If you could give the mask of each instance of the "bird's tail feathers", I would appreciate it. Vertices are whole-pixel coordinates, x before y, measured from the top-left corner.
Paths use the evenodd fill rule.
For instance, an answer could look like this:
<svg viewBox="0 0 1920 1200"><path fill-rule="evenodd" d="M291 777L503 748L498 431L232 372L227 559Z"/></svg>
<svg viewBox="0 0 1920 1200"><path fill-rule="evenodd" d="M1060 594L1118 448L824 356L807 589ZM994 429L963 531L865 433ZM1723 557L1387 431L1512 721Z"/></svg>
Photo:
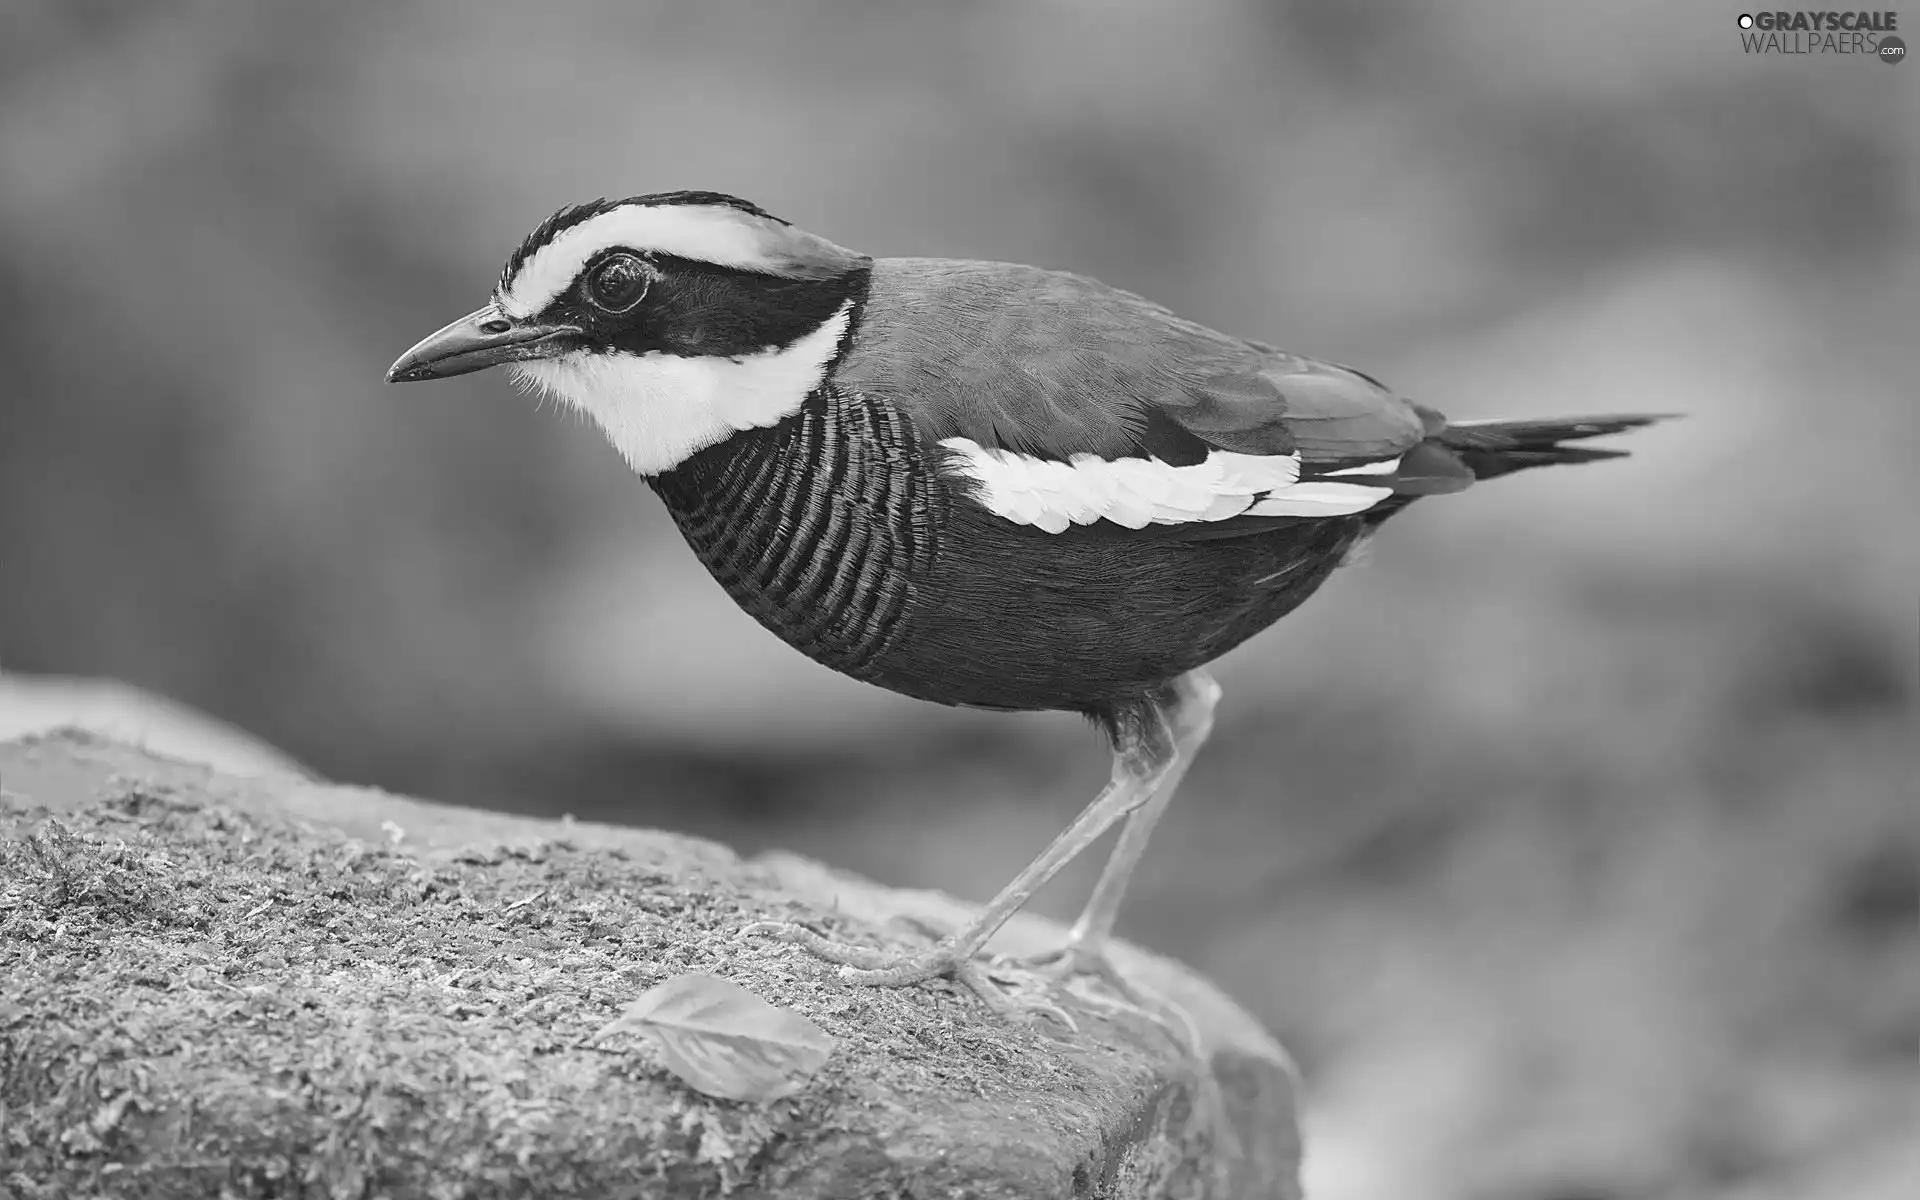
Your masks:
<svg viewBox="0 0 1920 1200"><path fill-rule="evenodd" d="M1496 420L1450 421L1431 439L1448 448L1480 480L1538 466L1582 463L1626 456L1627 450L1563 444L1623 432L1669 419L1676 414L1617 414L1611 415L1538 420Z"/></svg>

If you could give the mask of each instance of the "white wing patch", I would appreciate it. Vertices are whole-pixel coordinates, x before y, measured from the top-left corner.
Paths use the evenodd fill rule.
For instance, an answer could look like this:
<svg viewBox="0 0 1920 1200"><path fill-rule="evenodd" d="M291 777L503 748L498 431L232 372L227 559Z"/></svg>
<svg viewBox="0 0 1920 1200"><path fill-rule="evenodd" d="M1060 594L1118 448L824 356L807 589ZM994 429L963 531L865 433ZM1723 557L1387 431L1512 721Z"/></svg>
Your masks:
<svg viewBox="0 0 1920 1200"><path fill-rule="evenodd" d="M735 358L687 357L655 352L644 354L575 352L555 358L517 362L510 369L516 378L593 418L635 472L651 476L674 468L694 453L743 430L771 426L800 409L823 376L849 321L851 300L816 330L787 346Z"/></svg>
<svg viewBox="0 0 1920 1200"><path fill-rule="evenodd" d="M1349 476L1378 474L1382 475L1393 474L1400 466L1401 458L1397 456L1392 458L1321 473L1328 476Z"/></svg>
<svg viewBox="0 0 1920 1200"><path fill-rule="evenodd" d="M939 443L960 456L959 470L980 484L980 499L989 510L1017 524L1031 525L1051 533L1105 519L1135 530L1149 525L1220 521L1238 516L1334 516L1363 511L1393 493L1388 486L1318 480L1300 483L1298 455L1251 455L1214 450L1200 463L1179 467L1153 459L1103 459L1090 454L1076 455L1066 462L1041 459L955 437Z"/></svg>
<svg viewBox="0 0 1920 1200"><path fill-rule="evenodd" d="M817 236L728 205L666 204L629 204L613 208L560 232L531 256L496 296L497 304L510 316L523 319L544 309L570 287L584 265L603 250L618 246L662 253L731 268L777 274L820 267L823 274L858 256Z"/></svg>

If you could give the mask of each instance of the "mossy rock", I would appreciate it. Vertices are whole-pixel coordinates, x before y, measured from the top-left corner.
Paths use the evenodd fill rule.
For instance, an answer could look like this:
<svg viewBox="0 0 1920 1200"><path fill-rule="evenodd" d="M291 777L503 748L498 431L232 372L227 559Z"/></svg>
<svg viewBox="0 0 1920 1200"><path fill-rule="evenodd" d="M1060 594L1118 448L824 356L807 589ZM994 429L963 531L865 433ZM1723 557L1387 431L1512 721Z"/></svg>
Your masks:
<svg viewBox="0 0 1920 1200"><path fill-rule="evenodd" d="M886 889L787 855L745 861L713 842L657 832L481 813L279 775L232 776L75 733L0 745L0 1197L136 1196L379 1197L789 1197L1296 1196L1293 1072L1278 1045L1212 987L1171 962L1123 947L1122 973L1192 1016L1210 1071L1165 1021L1088 986L1049 995L1078 1027L1007 1025L957 987L851 988L791 945L735 935L754 919L797 919L878 945L918 947L967 911L942 895ZM839 1041L835 1053L796 1095L761 1105L708 1099L677 1081L642 1044L591 1039L631 998L669 977L695 971L723 976L818 1023ZM1039 950L1061 935L1049 922L1020 918L995 945L1008 953Z"/></svg>

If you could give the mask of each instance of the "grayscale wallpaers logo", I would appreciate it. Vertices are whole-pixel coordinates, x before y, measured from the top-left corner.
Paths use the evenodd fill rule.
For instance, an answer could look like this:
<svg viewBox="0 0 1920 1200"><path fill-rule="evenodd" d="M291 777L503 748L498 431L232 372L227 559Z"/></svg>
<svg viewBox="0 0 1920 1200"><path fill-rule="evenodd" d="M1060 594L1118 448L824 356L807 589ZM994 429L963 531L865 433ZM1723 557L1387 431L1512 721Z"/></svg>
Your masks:
<svg viewBox="0 0 1920 1200"><path fill-rule="evenodd" d="M1891 11L1818 12L1776 11L1740 15L1737 20L1744 51L1750 54L1808 55L1812 54L1857 56L1892 63L1903 62L1907 53L1904 41L1896 33L1899 15Z"/></svg>

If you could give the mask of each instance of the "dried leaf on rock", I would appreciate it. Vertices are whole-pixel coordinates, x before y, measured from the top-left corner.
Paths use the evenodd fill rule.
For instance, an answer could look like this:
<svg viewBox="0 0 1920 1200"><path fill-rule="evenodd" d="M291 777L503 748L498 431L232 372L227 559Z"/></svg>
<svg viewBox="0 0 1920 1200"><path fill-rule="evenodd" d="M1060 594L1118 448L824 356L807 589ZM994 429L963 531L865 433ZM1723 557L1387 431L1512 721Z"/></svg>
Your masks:
<svg viewBox="0 0 1920 1200"><path fill-rule="evenodd" d="M637 1032L650 1038L667 1069L695 1090L717 1098L763 1102L781 1098L796 1092L833 1052L835 1040L807 1018L769 1003L739 985L713 975L695 973L678 976L648 990L627 1006L620 1017L595 1034L597 1039L613 1032Z"/></svg>

